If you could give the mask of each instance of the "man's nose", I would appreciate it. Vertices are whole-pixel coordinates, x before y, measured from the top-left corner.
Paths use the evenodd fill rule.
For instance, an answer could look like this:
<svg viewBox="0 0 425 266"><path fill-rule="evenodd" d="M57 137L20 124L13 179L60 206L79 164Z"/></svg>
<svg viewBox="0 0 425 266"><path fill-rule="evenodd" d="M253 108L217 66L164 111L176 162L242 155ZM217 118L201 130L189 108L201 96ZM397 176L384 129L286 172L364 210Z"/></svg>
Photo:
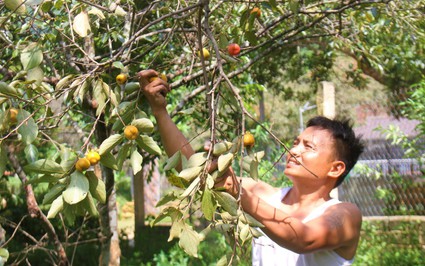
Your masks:
<svg viewBox="0 0 425 266"><path fill-rule="evenodd" d="M296 157L297 156L301 154L301 150L300 146L302 145L295 145L291 147L290 152L291 155Z"/></svg>

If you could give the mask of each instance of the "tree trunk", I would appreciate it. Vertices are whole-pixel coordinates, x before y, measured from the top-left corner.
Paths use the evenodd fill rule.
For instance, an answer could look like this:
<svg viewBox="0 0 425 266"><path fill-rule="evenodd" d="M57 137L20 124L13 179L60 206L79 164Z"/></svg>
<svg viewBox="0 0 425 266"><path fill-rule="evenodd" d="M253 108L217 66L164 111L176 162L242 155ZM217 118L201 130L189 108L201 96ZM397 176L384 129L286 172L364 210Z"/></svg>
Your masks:
<svg viewBox="0 0 425 266"><path fill-rule="evenodd" d="M99 265L120 265L120 260L121 252L119 244L118 219L118 215L116 199L116 193L114 188L115 184L113 170L102 166L102 177L105 184L106 194L106 205L100 207L99 212L102 238L101 239L102 246L99 261ZM109 136L109 132L104 123L96 123L96 131L97 142L101 143Z"/></svg>
<svg viewBox="0 0 425 266"><path fill-rule="evenodd" d="M146 164L148 165L144 165L142 171L141 171L134 176L134 202L135 224L135 232L136 248L138 245L139 247L138 242L141 237L142 227L144 226L145 220L144 196L144 178L145 174L144 173L150 169L150 164Z"/></svg>

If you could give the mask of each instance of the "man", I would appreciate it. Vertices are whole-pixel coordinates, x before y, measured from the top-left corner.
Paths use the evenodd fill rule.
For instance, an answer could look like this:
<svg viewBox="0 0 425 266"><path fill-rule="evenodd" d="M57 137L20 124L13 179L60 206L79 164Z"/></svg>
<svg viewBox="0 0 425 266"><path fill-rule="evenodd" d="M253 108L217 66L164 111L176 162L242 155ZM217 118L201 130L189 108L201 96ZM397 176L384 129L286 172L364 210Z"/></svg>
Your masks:
<svg viewBox="0 0 425 266"><path fill-rule="evenodd" d="M330 197L331 190L340 184L355 164L363 149L360 139L355 136L348 121L336 121L321 117L317 117L307 122L307 127L296 139L287 157L287 164L284 174L293 181L293 186L289 188L275 188L261 181L256 181L249 178L235 178L232 170L219 182L218 186L223 186L232 194L240 197L242 208L254 217L264 225L262 229L265 235L253 241L253 265L316 265L320 266L343 265L351 265L354 257L359 240L362 218L360 210L352 203L344 203ZM159 74L153 70L146 70L139 73L141 87L151 107L156 120L164 147L169 156L180 150L188 157L194 152L187 140L172 121L166 110L166 101L165 96L169 89L168 84L159 78L149 84L148 79Z"/></svg>

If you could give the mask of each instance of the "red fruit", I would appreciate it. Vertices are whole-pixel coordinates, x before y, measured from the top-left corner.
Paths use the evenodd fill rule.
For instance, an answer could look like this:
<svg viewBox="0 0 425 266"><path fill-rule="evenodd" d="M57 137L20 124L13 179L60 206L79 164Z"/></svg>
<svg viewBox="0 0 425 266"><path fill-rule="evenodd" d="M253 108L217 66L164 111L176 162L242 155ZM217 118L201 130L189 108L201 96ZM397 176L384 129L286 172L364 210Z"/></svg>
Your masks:
<svg viewBox="0 0 425 266"><path fill-rule="evenodd" d="M240 52L240 47L238 44L234 43L233 43L228 45L228 52L231 56L235 56L239 54Z"/></svg>

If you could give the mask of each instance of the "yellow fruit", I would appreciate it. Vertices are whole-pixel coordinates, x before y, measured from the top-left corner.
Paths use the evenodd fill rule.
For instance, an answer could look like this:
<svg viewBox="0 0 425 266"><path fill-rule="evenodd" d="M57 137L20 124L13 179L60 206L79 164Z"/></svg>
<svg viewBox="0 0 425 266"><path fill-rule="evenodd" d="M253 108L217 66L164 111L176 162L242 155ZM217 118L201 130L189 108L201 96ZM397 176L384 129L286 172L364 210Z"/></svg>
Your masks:
<svg viewBox="0 0 425 266"><path fill-rule="evenodd" d="M17 122L17 120L18 110L14 108L10 108L9 111L9 117L11 124L16 124Z"/></svg>
<svg viewBox="0 0 425 266"><path fill-rule="evenodd" d="M100 156L98 152L94 151L89 151L86 155L86 157L89 161L91 165L93 165L97 164L100 160Z"/></svg>
<svg viewBox="0 0 425 266"><path fill-rule="evenodd" d="M253 135L248 131L244 134L243 138L243 142L244 146L248 148L252 148L253 147L255 143L255 139Z"/></svg>
<svg viewBox="0 0 425 266"><path fill-rule="evenodd" d="M261 9L257 7L254 7L250 12L250 14L257 16L255 17L260 17L261 15Z"/></svg>
<svg viewBox="0 0 425 266"><path fill-rule="evenodd" d="M122 73L116 76L116 82L121 85L126 83L127 81L127 75Z"/></svg>
<svg viewBox="0 0 425 266"><path fill-rule="evenodd" d="M204 59L207 60L210 58L210 52L205 48L202 49ZM200 56L200 52L198 50L198 56Z"/></svg>
<svg viewBox="0 0 425 266"><path fill-rule="evenodd" d="M124 130L124 136L129 140L133 140L137 138L139 134L138 128L132 125L128 125L130 126L126 126Z"/></svg>
<svg viewBox="0 0 425 266"><path fill-rule="evenodd" d="M167 77L166 75L161 73L160 75L159 73L159 77L157 76L156 76L149 78L149 82L151 82L159 78L160 78L166 82L167 82Z"/></svg>
<svg viewBox="0 0 425 266"><path fill-rule="evenodd" d="M75 166L77 170L81 172L87 170L90 166L91 165L89 160L88 159L84 157L85 158L79 158L78 161L77 161Z"/></svg>

